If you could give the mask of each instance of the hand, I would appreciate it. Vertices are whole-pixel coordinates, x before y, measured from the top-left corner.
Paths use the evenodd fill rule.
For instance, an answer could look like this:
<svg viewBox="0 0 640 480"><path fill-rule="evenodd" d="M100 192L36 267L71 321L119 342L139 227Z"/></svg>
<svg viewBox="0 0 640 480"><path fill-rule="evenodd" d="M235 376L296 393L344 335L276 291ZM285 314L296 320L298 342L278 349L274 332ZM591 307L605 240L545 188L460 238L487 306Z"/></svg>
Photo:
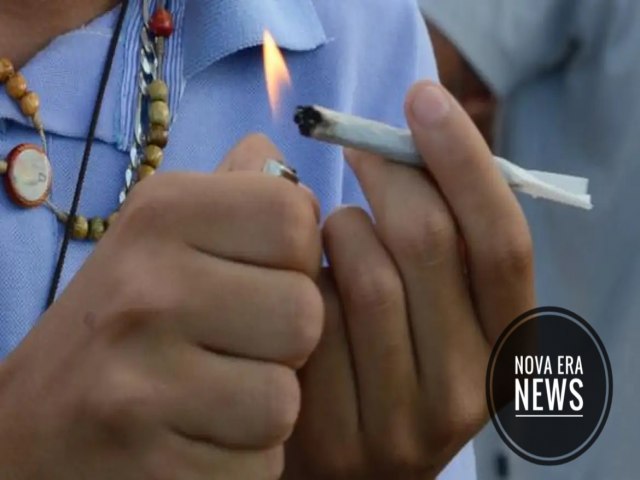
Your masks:
<svg viewBox="0 0 640 480"><path fill-rule="evenodd" d="M316 345L322 329L322 299L314 281L320 267L321 252L317 205L309 192L285 180L250 171L268 157L278 157L278 152L263 137L251 137L230 153L218 174L159 174L136 186L114 225L64 293L15 352L0 367L0 478L39 480L278 479L283 469L283 443L292 431L299 410L300 392L294 369L302 365Z"/></svg>
<svg viewBox="0 0 640 480"><path fill-rule="evenodd" d="M493 163L491 152L461 107L440 87L427 82L414 86L407 99L407 118L430 174L352 151L348 156L370 203L375 223L359 208L343 208L334 213L324 225L324 239L331 268L323 273L320 284L325 300L325 329L319 346L301 373L303 404L300 418L287 447L286 480L345 479L433 479L488 420L484 384L489 351L506 324L534 305L531 243L528 227L515 198Z"/></svg>

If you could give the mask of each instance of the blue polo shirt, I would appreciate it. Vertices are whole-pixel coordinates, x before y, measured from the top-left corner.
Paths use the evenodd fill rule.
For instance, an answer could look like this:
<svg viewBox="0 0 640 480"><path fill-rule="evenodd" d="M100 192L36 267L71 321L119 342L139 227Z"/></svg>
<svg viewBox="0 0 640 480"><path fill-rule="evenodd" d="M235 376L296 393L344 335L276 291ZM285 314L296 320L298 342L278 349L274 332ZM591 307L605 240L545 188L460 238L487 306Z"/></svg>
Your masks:
<svg viewBox="0 0 640 480"><path fill-rule="evenodd" d="M251 132L264 132L277 144L303 180L319 197L324 216L340 204L366 204L353 175L344 164L340 149L301 138L291 120L295 105L315 103L403 126L403 99L410 85L418 79L438 77L426 30L413 0L355 0L347 2L300 0L175 0L171 2L176 31L167 44L164 74L170 89L170 106L174 115L162 170L211 172L235 143ZM57 38L22 69L31 89L40 95L50 157L54 172L52 202L66 209L70 207L97 89L117 14L114 10L79 29ZM15 348L41 315L64 231L50 211L43 207L27 210L17 207L0 191L0 358ZM108 215L117 205L132 140L142 2L131 1L106 93L79 211L88 217ZM272 116L267 97L260 46L264 29L269 29L285 54L294 85L283 97L279 116ZM5 93L0 91L0 156L21 142L40 143L36 133ZM72 241L60 286L66 285L94 248L93 243ZM451 467L450 478L475 479L473 452L468 448Z"/></svg>

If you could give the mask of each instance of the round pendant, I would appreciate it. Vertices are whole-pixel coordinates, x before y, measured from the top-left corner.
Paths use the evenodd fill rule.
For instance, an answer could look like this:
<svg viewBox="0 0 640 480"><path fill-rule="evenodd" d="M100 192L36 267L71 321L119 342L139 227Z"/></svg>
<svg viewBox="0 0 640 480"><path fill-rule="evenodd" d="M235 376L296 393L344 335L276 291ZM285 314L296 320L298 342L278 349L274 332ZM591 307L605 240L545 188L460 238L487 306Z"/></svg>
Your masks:
<svg viewBox="0 0 640 480"><path fill-rule="evenodd" d="M8 192L13 201L22 207L31 208L41 205L48 199L52 180L52 171L50 162L43 150L33 144L20 144L11 151L6 159L7 165L7 171L5 175L5 185Z"/></svg>

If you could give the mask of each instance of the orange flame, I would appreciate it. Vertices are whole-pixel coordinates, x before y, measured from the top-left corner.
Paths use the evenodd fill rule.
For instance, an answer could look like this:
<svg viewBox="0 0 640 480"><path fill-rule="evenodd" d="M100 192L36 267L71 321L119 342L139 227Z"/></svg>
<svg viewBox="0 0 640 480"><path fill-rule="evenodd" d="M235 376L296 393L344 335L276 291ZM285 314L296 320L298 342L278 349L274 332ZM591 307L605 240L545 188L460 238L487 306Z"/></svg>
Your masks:
<svg viewBox="0 0 640 480"><path fill-rule="evenodd" d="M275 117L278 113L282 91L284 86L291 87L291 78L284 58L273 37L268 30L265 30L263 38L263 52L265 76L271 111Z"/></svg>

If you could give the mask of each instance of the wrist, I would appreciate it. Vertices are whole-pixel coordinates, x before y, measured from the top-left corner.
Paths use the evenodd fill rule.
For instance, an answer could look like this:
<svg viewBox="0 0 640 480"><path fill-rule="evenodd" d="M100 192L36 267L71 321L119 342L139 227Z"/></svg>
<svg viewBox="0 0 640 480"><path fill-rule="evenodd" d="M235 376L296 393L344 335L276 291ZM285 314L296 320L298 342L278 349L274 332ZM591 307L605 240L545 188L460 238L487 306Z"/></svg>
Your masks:
<svg viewBox="0 0 640 480"><path fill-rule="evenodd" d="M15 429L12 411L13 409L10 391L11 379L12 376L7 361L0 362L0 427L2 431L2 435L0 439L0 477L5 478L16 478L15 465L15 450L20 448L14 434Z"/></svg>
<svg viewBox="0 0 640 480"><path fill-rule="evenodd" d="M18 393L18 374L12 360L6 359L0 363L0 430L2 434L0 438L0 478L8 478L14 480L34 478L26 469L33 467L34 460L31 452L35 445L33 427L38 422L23 408L28 403Z"/></svg>

